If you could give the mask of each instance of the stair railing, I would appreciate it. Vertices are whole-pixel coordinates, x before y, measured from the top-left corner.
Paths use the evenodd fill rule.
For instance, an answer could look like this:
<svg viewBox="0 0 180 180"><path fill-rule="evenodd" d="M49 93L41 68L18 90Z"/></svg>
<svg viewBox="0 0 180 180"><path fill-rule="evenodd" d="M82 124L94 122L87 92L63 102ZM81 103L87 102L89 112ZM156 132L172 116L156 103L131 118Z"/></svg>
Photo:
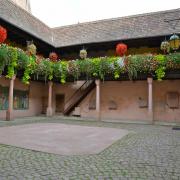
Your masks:
<svg viewBox="0 0 180 180"><path fill-rule="evenodd" d="M72 104L72 100L74 102L78 97L79 96L82 94L78 94L86 90L86 88L94 81L90 80L88 80L84 82L81 87L74 92L65 102L65 105L64 110L65 110Z"/></svg>

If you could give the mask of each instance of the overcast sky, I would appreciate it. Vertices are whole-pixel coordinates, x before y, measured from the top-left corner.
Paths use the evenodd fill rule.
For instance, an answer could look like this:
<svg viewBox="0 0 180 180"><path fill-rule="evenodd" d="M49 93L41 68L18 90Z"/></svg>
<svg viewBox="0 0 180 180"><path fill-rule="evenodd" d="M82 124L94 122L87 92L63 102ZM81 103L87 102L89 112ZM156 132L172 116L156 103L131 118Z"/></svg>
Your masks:
<svg viewBox="0 0 180 180"><path fill-rule="evenodd" d="M180 0L169 0L171 1L163 0L107 0L30 0L32 13L34 15L51 27L55 27L72 24L75 24L79 22L84 22L97 20L111 18L124 16L149 12L164 10L180 8Z"/></svg>

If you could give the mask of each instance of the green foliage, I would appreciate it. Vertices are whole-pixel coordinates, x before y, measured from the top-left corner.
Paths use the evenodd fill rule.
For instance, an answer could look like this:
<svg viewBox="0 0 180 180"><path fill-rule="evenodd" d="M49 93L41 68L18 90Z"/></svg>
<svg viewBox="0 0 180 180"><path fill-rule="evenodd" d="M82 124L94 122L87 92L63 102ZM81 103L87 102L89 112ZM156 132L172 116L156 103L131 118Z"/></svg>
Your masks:
<svg viewBox="0 0 180 180"><path fill-rule="evenodd" d="M174 54L170 54L166 56L167 61L166 66L167 69L180 69L180 53L172 53Z"/></svg>
<svg viewBox="0 0 180 180"><path fill-rule="evenodd" d="M91 67L92 72L91 73L94 77L99 78L103 80L104 80L105 75L107 75L111 73L111 68L110 68L112 61L106 57L104 58L96 58L92 59L92 69Z"/></svg>
<svg viewBox="0 0 180 180"><path fill-rule="evenodd" d="M18 68L20 69L24 69L22 68L27 67L29 61L29 57L23 50L19 49L18 50L17 54L18 52Z"/></svg>
<svg viewBox="0 0 180 180"><path fill-rule="evenodd" d="M68 66L68 62L64 61L60 62L61 64L61 82L63 85L66 81L67 74L68 72L67 73Z"/></svg>
<svg viewBox="0 0 180 180"><path fill-rule="evenodd" d="M91 75L93 71L93 67L91 59L88 59L84 60L76 60L78 64L80 73L86 76L87 80L90 76L91 78Z"/></svg>
<svg viewBox="0 0 180 180"><path fill-rule="evenodd" d="M166 61L166 60L165 56L160 54L160 55L155 56L155 58L160 64L164 64Z"/></svg>
<svg viewBox="0 0 180 180"><path fill-rule="evenodd" d="M53 64L54 64L53 62L46 59L43 59L40 63L36 65L36 67L34 71L34 74L38 75L37 76L37 80L39 75L40 75L44 77L46 82L48 80L46 79L51 80L53 79Z"/></svg>
<svg viewBox="0 0 180 180"><path fill-rule="evenodd" d="M35 56L30 56L29 59L29 61L24 68L25 70L24 69L24 74L22 80L25 84L29 84L30 78L31 80L31 75L34 74L35 71L37 67L36 60Z"/></svg>
<svg viewBox="0 0 180 180"><path fill-rule="evenodd" d="M24 70L22 81L26 84L28 84L33 74L38 78L40 76L46 80L50 80L57 79L62 83L66 82L67 77L72 76L76 81L81 75L86 76L86 78L96 78L104 80L105 76L114 76L115 79L117 79L124 73L128 73L130 79L137 78L139 72L140 73L151 74L155 73L158 80L162 80L165 76L166 70L180 69L180 53L175 53L167 55L151 55L153 54L145 55L138 55L128 56L124 58L114 57L85 58L84 60L80 59L69 61L63 61L53 62L48 59L41 59L41 61L37 61L37 57L34 55L30 56L20 49L12 47L7 45L1 44L0 47L0 76L7 66L7 72L6 77L11 78L15 75L18 70Z"/></svg>
<svg viewBox="0 0 180 180"><path fill-rule="evenodd" d="M142 72L149 73L151 70L150 66L150 62L152 62L152 60L153 56L151 55L144 56L140 55L135 55L133 56L129 56L128 58L127 71L130 79L135 78L137 78L138 72Z"/></svg>
<svg viewBox="0 0 180 180"><path fill-rule="evenodd" d="M68 64L68 73L73 76L76 81L78 78L79 78L81 70L80 72L80 70L81 60L77 61L70 61Z"/></svg>
<svg viewBox="0 0 180 180"><path fill-rule="evenodd" d="M0 76L4 70L4 69L8 64L9 62L8 49L6 45L2 44L1 46L0 44Z"/></svg>
<svg viewBox="0 0 180 180"><path fill-rule="evenodd" d="M54 73L54 77L58 78L63 85L66 81L67 76L68 72L68 63L65 61L60 61L56 63L55 62L53 67Z"/></svg>
<svg viewBox="0 0 180 180"><path fill-rule="evenodd" d="M165 73L166 68L163 66L161 66L155 71L157 78L158 81L162 81L163 77L164 79Z"/></svg>
<svg viewBox="0 0 180 180"><path fill-rule="evenodd" d="M165 73L166 67L165 68L166 64L166 59L165 55L158 55L156 56L155 57L156 61L158 62L158 66L155 71L156 77L157 75L157 80L159 81L163 81L161 80L165 77Z"/></svg>
<svg viewBox="0 0 180 180"><path fill-rule="evenodd" d="M15 74L16 69L17 65L18 54L17 53L17 49L13 47L9 47L8 50L8 55L10 60L8 66L8 71L6 77L8 78L12 78Z"/></svg>
<svg viewBox="0 0 180 180"><path fill-rule="evenodd" d="M169 60L170 59L174 62L172 63L179 64L180 64L180 53L173 53L168 55L165 57Z"/></svg>
<svg viewBox="0 0 180 180"><path fill-rule="evenodd" d="M116 79L120 78L120 74L124 72L125 72L125 68L122 64L122 59L117 59L111 58L111 63L112 61L111 66L111 68L114 73L114 78ZM124 65L124 60L123 63Z"/></svg>
<svg viewBox="0 0 180 180"><path fill-rule="evenodd" d="M130 79L134 78L132 77L136 78L137 77L137 73L139 69L139 68L141 65L141 59L139 55L134 55L133 57L129 57L128 60L127 71Z"/></svg>

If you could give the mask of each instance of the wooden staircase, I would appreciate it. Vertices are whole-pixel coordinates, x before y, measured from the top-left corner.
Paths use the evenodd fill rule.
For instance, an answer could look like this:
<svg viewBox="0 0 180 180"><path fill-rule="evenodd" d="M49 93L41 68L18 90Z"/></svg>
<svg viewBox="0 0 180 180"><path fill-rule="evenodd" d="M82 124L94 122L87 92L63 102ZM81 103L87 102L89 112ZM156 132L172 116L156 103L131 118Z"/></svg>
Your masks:
<svg viewBox="0 0 180 180"><path fill-rule="evenodd" d="M95 89L96 84L95 86L95 81L91 80L88 80L69 98L68 99L65 103L64 111L63 114L65 115L69 115L78 104L91 92L94 87Z"/></svg>

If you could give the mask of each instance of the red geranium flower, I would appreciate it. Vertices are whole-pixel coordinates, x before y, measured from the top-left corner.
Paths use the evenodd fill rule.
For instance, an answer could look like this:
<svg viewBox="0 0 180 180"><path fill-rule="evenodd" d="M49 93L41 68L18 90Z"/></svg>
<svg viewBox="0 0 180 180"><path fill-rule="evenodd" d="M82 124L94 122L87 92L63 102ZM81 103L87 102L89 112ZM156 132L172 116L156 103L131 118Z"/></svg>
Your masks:
<svg viewBox="0 0 180 180"><path fill-rule="evenodd" d="M116 53L120 56L124 56L127 51L127 45L123 43L119 43L118 45L117 43L116 49Z"/></svg>
<svg viewBox="0 0 180 180"><path fill-rule="evenodd" d="M0 43L2 43L6 40L7 36L7 30L1 26L0 27Z"/></svg>

